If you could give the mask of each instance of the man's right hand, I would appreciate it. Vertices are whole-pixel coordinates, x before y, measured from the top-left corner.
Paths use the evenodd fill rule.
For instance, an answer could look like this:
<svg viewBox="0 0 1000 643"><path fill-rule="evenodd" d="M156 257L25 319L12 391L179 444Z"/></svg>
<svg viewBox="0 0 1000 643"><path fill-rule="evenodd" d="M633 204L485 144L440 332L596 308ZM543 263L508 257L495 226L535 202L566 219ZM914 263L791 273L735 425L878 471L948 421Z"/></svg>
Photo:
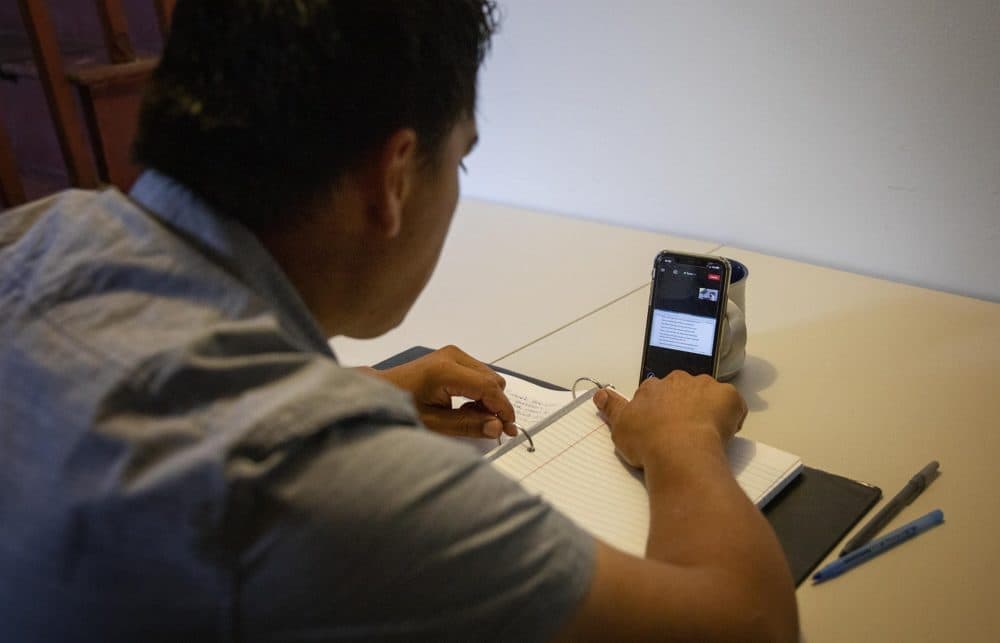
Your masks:
<svg viewBox="0 0 1000 643"><path fill-rule="evenodd" d="M587 593L577 611L555 638L561 641L606 640L611 632L618 640L690 640L795 641L799 630L793 582L782 549L768 523L734 480L722 447L740 429L748 407L733 387L708 377L675 372L664 378L643 381L631 402L608 389L595 393L594 401L611 427L612 437L622 457L632 465L645 468L644 482L650 499L650 521L645 560L597 541L595 570Z"/></svg>
<svg viewBox="0 0 1000 643"><path fill-rule="evenodd" d="M642 382L630 402L609 388L600 390L594 394L594 402L609 424L614 442L621 456L632 466L643 468L654 458L681 456L692 447L720 448L740 429L747 414L747 405L733 386L720 383L706 375L694 376L682 371L675 371L662 379L650 378Z"/></svg>

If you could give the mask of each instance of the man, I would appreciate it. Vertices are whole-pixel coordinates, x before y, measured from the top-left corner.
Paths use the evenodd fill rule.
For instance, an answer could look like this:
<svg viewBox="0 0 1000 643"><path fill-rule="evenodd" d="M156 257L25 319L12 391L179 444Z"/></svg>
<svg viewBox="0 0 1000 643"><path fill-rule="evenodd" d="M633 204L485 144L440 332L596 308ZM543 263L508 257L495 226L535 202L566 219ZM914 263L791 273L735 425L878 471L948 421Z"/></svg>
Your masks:
<svg viewBox="0 0 1000 643"><path fill-rule="evenodd" d="M487 0L180 0L171 37L144 106L135 153L150 168L130 194L69 191L0 217L0 386L0 608L5 635L17 640L566 640L609 639L786 640L796 637L797 617L791 578L772 532L729 474L722 446L741 424L747 409L733 387L679 373L643 384L630 402L609 391L595 395L623 458L644 470L652 510L647 559L634 558L593 539L545 503L493 471L472 448L434 433L481 436L513 431L514 414L494 371L453 347L385 373L340 368L325 342L328 336L372 337L401 322L435 266L456 204L460 163L476 142L475 77L495 26L495 8ZM467 409L450 410L453 394L478 401Z"/></svg>

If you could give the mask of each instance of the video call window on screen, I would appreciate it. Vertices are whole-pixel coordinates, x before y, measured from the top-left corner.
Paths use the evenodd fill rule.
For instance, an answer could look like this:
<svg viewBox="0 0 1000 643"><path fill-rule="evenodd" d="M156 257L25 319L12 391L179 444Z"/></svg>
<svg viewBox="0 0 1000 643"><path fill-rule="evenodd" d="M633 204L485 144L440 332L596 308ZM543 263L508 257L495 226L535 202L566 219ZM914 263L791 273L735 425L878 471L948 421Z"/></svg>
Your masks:
<svg viewBox="0 0 1000 643"><path fill-rule="evenodd" d="M718 289L703 288L699 288L699 292L698 297L699 300L705 300L714 302L718 301Z"/></svg>

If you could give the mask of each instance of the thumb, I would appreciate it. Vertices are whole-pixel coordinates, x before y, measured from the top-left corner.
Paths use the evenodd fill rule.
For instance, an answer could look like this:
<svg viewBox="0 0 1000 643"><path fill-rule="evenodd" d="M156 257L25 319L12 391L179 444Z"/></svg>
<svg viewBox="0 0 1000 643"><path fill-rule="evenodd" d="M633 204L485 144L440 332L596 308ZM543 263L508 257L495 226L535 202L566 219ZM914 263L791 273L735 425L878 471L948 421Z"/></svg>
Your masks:
<svg viewBox="0 0 1000 643"><path fill-rule="evenodd" d="M622 411L628 403L626 399L612 389L606 388L602 388L595 392L593 398L594 404L613 430Z"/></svg>

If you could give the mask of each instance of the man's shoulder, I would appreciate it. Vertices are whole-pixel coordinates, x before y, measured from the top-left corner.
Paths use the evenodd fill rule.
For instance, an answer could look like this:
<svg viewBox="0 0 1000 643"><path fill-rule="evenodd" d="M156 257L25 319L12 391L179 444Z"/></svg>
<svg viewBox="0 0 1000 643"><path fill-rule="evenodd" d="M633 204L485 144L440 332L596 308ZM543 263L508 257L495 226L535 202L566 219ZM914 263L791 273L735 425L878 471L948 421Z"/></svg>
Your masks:
<svg viewBox="0 0 1000 643"><path fill-rule="evenodd" d="M0 219L0 263L5 291L18 290L23 296L40 303L60 297L67 299L88 293L134 287L151 278L162 278L179 272L183 264L177 260L180 254L186 260L195 254L160 222L116 189L97 191L73 190L65 191L6 212ZM203 267L191 265L194 271Z"/></svg>
<svg viewBox="0 0 1000 643"><path fill-rule="evenodd" d="M85 466L98 467L163 446L149 436L172 435L171 445L181 450L209 435L224 436L219 444L247 441L271 446L345 418L370 416L413 425L416 416L405 394L337 364L330 354L305 341L269 301L183 237L176 235L121 193L71 190L14 210L0 218L0 324L6 341L0 346L0 378L13 383L7 401L0 405L0 417L27 431L42 424L57 426L61 444L88 442L117 445L115 449L96 449L103 457Z"/></svg>
<svg viewBox="0 0 1000 643"><path fill-rule="evenodd" d="M20 335L27 329L41 329L42 334L58 333L86 351L123 363L166 345L180 345L187 341L193 329L200 333L208 325L264 313L268 307L246 287L118 191L111 189L99 192L69 190L12 210L0 219L0 303L5 311L0 319L8 335Z"/></svg>
<svg viewBox="0 0 1000 643"><path fill-rule="evenodd" d="M63 233L76 233L89 231L77 241L83 242L110 230L116 225L127 224L127 219L140 217L143 211L126 196L116 189L110 188L102 190L67 189L5 211L0 220L0 249L6 260L10 260L9 252L12 247L28 244L43 244L56 242Z"/></svg>
<svg viewBox="0 0 1000 643"><path fill-rule="evenodd" d="M71 189L51 195L6 211L0 218L0 264L4 286L9 288L12 283L22 282L35 274L37 270L54 271L57 267L53 256L62 246L71 247L73 243L80 245L106 234L111 213L115 210L114 198L100 192Z"/></svg>

